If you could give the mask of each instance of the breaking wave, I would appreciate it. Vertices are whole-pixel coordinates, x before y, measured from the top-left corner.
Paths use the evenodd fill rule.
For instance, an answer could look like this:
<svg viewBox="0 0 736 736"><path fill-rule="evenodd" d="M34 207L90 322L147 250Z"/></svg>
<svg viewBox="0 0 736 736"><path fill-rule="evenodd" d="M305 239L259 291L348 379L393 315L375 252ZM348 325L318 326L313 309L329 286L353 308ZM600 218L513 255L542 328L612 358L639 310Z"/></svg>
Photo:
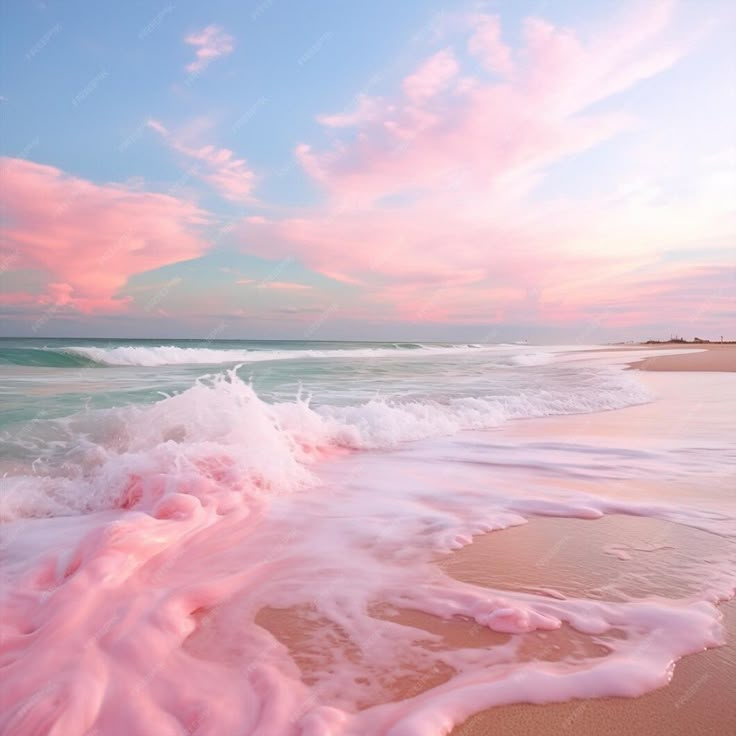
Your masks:
<svg viewBox="0 0 736 736"><path fill-rule="evenodd" d="M445 399L399 400L377 398L361 404L313 406L309 399L272 403L265 402L232 369L221 375L199 379L191 388L151 405L138 405L82 412L62 419L39 421L32 431L6 436L7 447L34 461L32 471L5 477L1 517L7 518L77 513L115 507L155 503L145 484L163 487L178 488L170 481L183 467L200 479L215 470L233 474L240 485L289 491L309 481L308 465L316 457L332 448L360 449L388 449L403 442L497 426L512 419L603 411L646 402L651 399L649 392L621 371L601 371L572 387L540 390L500 396L471 396Z"/></svg>
<svg viewBox="0 0 736 736"><path fill-rule="evenodd" d="M147 346L135 345L110 347L88 346L71 346L48 348L6 348L0 352L0 363L53 367L75 367L87 365L156 367L170 365L222 365L240 363L321 358L328 359L356 359L413 356L459 355L470 352L478 352L481 346L459 345L437 346L417 343L397 343L392 346L348 349L266 349L256 350L231 348L223 349L204 347L182 347L174 345Z"/></svg>

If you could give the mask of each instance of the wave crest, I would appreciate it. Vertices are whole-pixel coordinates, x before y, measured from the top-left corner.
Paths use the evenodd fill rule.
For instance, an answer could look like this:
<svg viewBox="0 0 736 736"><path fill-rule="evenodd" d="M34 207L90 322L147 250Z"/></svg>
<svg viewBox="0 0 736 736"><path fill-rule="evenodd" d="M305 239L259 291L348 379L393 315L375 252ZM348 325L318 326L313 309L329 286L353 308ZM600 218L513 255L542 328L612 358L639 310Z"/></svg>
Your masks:
<svg viewBox="0 0 736 736"><path fill-rule="evenodd" d="M415 343L397 343L392 347L343 349L273 350L221 349L198 347L181 347L173 345L153 346L120 346L111 348L93 347L62 347L59 352L105 366L131 366L154 367L168 365L213 365L244 362L256 362L318 358L337 359L351 359L396 357L400 355L424 355L461 354L478 349L467 345L441 346L427 346Z"/></svg>
<svg viewBox="0 0 736 736"><path fill-rule="evenodd" d="M5 478L0 518L65 515L117 507L136 508L153 512L164 496L179 492L196 496L203 503L228 504L227 493L292 491L314 481L308 466L331 448L384 449L408 441L453 434L461 430L490 428L511 419L590 412L619 408L651 400L648 392L635 381L619 371L602 371L573 388L500 396L413 400L374 399L358 405L313 407L310 401L299 398L293 402L267 403L232 370L218 376L198 380L190 389L150 405L87 411L66 418L42 422L26 437L25 456L34 458L33 468Z"/></svg>

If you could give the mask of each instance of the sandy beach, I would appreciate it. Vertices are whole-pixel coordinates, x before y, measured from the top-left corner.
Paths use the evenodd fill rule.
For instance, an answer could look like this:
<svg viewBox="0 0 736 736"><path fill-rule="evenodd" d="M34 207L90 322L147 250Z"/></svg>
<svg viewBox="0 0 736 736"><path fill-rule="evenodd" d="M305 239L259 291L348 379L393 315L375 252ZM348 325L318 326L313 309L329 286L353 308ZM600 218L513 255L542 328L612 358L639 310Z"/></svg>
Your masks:
<svg viewBox="0 0 736 736"><path fill-rule="evenodd" d="M665 522L631 517L611 516L599 520L535 519L525 526L486 535L442 564L443 568L458 578L495 588L537 590L546 585L567 596L596 596L613 600L622 595L664 595L670 597L687 597L688 581L677 574L678 556L710 554L728 548L719 537ZM736 603L732 600L720 606L729 632L727 645L683 658L675 665L671 685L636 698L604 698L543 705L521 704L498 707L475 716L452 731L452 736L482 736L499 733L533 733L577 735L625 733L640 736L655 734L713 736L726 733L726 723L736 724L736 704L727 684L736 681ZM551 658L567 644L536 633L529 643L530 650L539 658ZM630 560L621 560L610 553L611 547L634 550ZM503 573L487 563L503 558ZM650 551L651 539L669 548ZM474 628L468 623L467 638L472 642ZM575 637L569 638L567 647L575 646Z"/></svg>
<svg viewBox="0 0 736 736"><path fill-rule="evenodd" d="M719 551L736 560L735 542L707 532L653 519L622 516L609 516L593 521L569 519L533 518L527 525L485 535L440 563L441 567L458 579L500 589L537 591L546 586L566 596L600 596L607 599L630 595L687 598L694 582L685 572L688 559L704 558ZM720 605L727 632L726 645L685 657L676 664L670 685L637 698L605 698L540 705L520 704L498 707L477 715L452 731L452 736L482 736L499 733L540 733L570 736L600 734L719 736L736 728L736 704L730 684L736 681L736 603L733 599ZM660 432L669 438L688 436L693 422L703 426L711 422L714 437L728 431L730 420L717 410L714 399L698 395L699 391L683 392L684 384L664 377L651 383L665 399L659 404L624 409L604 415L550 418L541 422L557 440L577 441L584 436L646 437ZM651 357L630 364L645 371L687 372L733 372L736 368L736 345L708 345L702 352ZM691 484L653 483L617 483L616 494L631 498L642 492L678 499L695 499L702 485ZM733 494L733 478L720 476L702 480L711 487L721 487L724 498ZM531 646L541 658L551 654L543 634ZM684 422L666 425L667 410L677 406ZM508 429L523 435L523 421ZM473 631L469 625L467 635L472 641Z"/></svg>
<svg viewBox="0 0 736 736"><path fill-rule="evenodd" d="M662 349L685 347L701 351L677 355L666 355L649 357L631 364L632 368L648 371L686 371L709 372L736 372L736 345L732 344L683 345L675 343L662 345ZM645 345L644 347L650 349L658 346Z"/></svg>
<svg viewBox="0 0 736 736"><path fill-rule="evenodd" d="M736 552L734 545L703 531L653 519L625 516L607 516L598 520L537 518L522 526L487 534L437 564L442 570L459 580L500 590L536 593L546 590L555 595L616 600L650 595L684 599L697 590L697 581L687 576L680 567L689 555L705 556ZM532 733L575 736L630 734L634 736L721 736L727 723L736 723L736 704L726 684L736 681L736 600L721 605L729 639L725 646L686 657L676 664L670 685L637 698L599 698L541 705L521 704L498 706L476 715L451 731L451 736L487 736L500 733ZM335 652L352 650L338 627L306 610L262 610L257 622L280 640L300 664L307 682L316 657L338 656L314 652L309 641L318 628L330 629ZM409 610L386 612L378 608L371 615L437 635L445 648L491 649L504 646L512 638L467 620L446 620ZM520 659L556 662L567 656L606 656L606 649L567 626L558 631L521 634ZM399 699L411 698L447 681L451 672L434 668L394 682L389 696ZM620 559L614 551L627 549L630 559Z"/></svg>

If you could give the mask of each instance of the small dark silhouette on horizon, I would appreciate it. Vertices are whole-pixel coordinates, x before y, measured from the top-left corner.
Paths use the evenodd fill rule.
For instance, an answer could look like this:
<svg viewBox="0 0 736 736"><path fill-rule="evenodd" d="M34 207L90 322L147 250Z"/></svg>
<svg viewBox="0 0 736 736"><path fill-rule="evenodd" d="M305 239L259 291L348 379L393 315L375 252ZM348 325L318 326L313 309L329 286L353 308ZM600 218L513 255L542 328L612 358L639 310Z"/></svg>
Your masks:
<svg viewBox="0 0 736 736"><path fill-rule="evenodd" d="M736 344L736 340L724 340L722 335L719 341L699 338L700 337L695 337L691 340L677 336L672 336L666 340L647 340L642 344L668 344L672 343L679 344Z"/></svg>

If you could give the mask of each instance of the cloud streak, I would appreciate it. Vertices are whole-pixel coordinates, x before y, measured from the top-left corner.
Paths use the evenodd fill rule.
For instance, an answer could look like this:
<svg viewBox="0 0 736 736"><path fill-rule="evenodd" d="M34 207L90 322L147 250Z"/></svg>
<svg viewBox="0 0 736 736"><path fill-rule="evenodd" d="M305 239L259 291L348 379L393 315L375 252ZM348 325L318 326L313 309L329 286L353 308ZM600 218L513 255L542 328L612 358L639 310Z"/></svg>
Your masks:
<svg viewBox="0 0 736 736"><path fill-rule="evenodd" d="M320 120L332 127L351 124L358 132L350 140L340 139L322 152L302 143L295 151L306 172L336 196L368 204L386 196L413 190L427 191L446 185L452 178L462 174L468 186L481 191L508 175L542 168L565 157L579 153L619 133L632 122L627 114L585 112L590 106L670 67L684 51L663 37L670 18L671 3L660 0L646 5L636 18L626 17L585 42L571 31L532 17L523 22L524 46L514 55L500 40L500 22L495 16L472 15L460 43L495 70L502 69L508 79L462 72L452 48L446 48L429 57L402 81L403 94L390 101L362 97L354 116L320 116Z"/></svg>
<svg viewBox="0 0 736 736"><path fill-rule="evenodd" d="M623 289L629 275L643 268L658 268L666 252L686 249L708 237L717 249L727 247L730 229L724 188L693 191L685 203L623 193L594 193L575 199L552 195L542 199L536 194L550 169L634 128L635 118L613 105L593 110L593 106L671 68L689 48L672 33L673 2L657 0L625 12L584 37L536 17L522 23L522 45L514 50L505 43L499 18L477 13L453 18L451 25L462 30L405 76L393 97L359 96L354 110L317 116L333 141L320 149L303 142L294 151L306 175L325 193L324 205L301 215L257 226L243 221L240 234L246 252L296 256L319 272L359 286L368 303L391 305L396 318L461 322L557 319L559 294L569 291L579 318L584 318L586 305L596 301L599 285L615 275ZM707 181L692 181L696 189Z"/></svg>
<svg viewBox="0 0 736 736"><path fill-rule="evenodd" d="M197 74L204 70L214 59L232 53L234 46L234 38L217 25L208 25L202 29L188 35L184 39L185 43L195 47L196 58L186 66L186 71L191 74Z"/></svg>
<svg viewBox="0 0 736 736"><path fill-rule="evenodd" d="M250 201L257 176L250 168L246 160L237 158L232 150L209 145L199 146L188 145L174 135L159 121L149 120L147 124L149 128L157 132L170 147L195 165L193 172L215 190L221 196L230 202L242 203Z"/></svg>

